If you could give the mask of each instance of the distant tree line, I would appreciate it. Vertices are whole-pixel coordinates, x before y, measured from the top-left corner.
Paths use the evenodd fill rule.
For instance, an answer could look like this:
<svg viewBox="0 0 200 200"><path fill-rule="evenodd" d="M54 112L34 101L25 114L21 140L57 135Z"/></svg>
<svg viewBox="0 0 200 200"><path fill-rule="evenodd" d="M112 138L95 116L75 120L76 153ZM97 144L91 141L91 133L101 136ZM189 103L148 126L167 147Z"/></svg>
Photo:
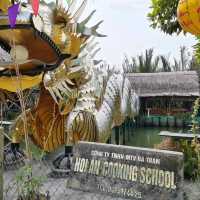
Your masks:
<svg viewBox="0 0 200 200"><path fill-rule="evenodd" d="M180 58L173 58L173 60L170 60L169 56L161 55L154 55L154 49L149 49L145 50L145 53L141 53L141 54L135 57L132 57L128 58L128 56L124 56L123 66L124 72L129 73L147 73L162 72L183 71L197 70L200 69L200 65L197 61L195 56L191 56L186 47L182 46L181 48L180 46Z"/></svg>

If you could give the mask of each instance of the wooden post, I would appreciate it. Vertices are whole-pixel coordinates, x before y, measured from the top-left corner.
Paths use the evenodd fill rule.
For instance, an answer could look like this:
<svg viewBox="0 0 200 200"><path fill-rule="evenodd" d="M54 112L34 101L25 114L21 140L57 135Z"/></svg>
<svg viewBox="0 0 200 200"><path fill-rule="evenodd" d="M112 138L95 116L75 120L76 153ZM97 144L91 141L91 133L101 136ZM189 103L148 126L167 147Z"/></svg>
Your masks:
<svg viewBox="0 0 200 200"><path fill-rule="evenodd" d="M125 121L122 125L122 129L123 141L123 145L127 144L126 143L126 128Z"/></svg>
<svg viewBox="0 0 200 200"><path fill-rule="evenodd" d="M4 130L2 126L0 126L0 199L3 200L3 184L4 186L3 179L3 165L4 155L3 157L4 153Z"/></svg>
<svg viewBox="0 0 200 200"><path fill-rule="evenodd" d="M119 145L120 143L120 129L117 125L117 127L115 127L115 136L116 144Z"/></svg>
<svg viewBox="0 0 200 200"><path fill-rule="evenodd" d="M111 135L107 141L107 144L111 144Z"/></svg>

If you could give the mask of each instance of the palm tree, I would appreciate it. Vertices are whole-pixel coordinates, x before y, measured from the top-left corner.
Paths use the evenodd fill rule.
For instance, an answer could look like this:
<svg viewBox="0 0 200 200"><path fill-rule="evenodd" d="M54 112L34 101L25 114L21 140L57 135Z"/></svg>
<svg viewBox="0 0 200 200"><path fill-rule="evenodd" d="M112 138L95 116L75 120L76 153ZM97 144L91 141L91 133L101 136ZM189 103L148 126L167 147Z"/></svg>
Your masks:
<svg viewBox="0 0 200 200"><path fill-rule="evenodd" d="M168 58L166 56L162 55L160 56L161 64L161 71L164 72L171 72L172 71L172 67L170 62Z"/></svg>
<svg viewBox="0 0 200 200"><path fill-rule="evenodd" d="M145 55L142 54L138 56L138 72L145 73L149 73L156 72L158 70L159 62L159 58L158 56L153 59L153 50L152 48L150 49L145 50Z"/></svg>
<svg viewBox="0 0 200 200"><path fill-rule="evenodd" d="M126 55L124 61L122 66L123 66L124 71L130 73L152 73L157 71L158 70L159 62L159 56L156 56L154 59L153 53L153 49L151 48L152 49L147 49L145 52L145 54L142 54L136 57L137 58L131 57L131 59L128 59L128 58Z"/></svg>
<svg viewBox="0 0 200 200"><path fill-rule="evenodd" d="M131 57L130 61L127 55L125 55L124 61L122 65L124 73L136 73L137 72L137 68L136 59L133 57Z"/></svg>
<svg viewBox="0 0 200 200"><path fill-rule="evenodd" d="M198 64L196 59L195 56L191 56L193 57L191 58L190 54L185 46L181 46L180 49L180 59L178 59L174 58L173 63L170 63L169 59L164 56L160 56L162 67L161 66L161 71L165 71L163 72L170 71L182 71L195 70L199 69L199 64Z"/></svg>
<svg viewBox="0 0 200 200"><path fill-rule="evenodd" d="M170 62L169 57L169 56L162 55L154 57L152 48L150 49L145 50L145 54L143 54L143 53L135 58L136 57L131 57L131 59L129 59L126 55L124 59L123 66L122 64L125 73L139 73L137 72L144 73L152 73L162 71L162 72L181 71L196 70L200 69L200 60L198 64L197 54L191 58L190 54L185 46L181 46L180 49L180 59L174 58L173 62ZM200 59L200 38L199 40L199 61Z"/></svg>

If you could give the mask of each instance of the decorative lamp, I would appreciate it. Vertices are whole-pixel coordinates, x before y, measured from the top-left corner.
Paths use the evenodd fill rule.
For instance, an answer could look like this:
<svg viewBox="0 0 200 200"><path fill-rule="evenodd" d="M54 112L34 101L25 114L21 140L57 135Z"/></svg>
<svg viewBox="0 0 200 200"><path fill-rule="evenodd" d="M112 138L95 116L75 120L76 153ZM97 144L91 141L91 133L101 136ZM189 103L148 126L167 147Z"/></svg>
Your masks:
<svg viewBox="0 0 200 200"><path fill-rule="evenodd" d="M197 36L200 35L200 0L180 0L178 5L177 12L177 17L180 24L182 28L185 32L188 32Z"/></svg>

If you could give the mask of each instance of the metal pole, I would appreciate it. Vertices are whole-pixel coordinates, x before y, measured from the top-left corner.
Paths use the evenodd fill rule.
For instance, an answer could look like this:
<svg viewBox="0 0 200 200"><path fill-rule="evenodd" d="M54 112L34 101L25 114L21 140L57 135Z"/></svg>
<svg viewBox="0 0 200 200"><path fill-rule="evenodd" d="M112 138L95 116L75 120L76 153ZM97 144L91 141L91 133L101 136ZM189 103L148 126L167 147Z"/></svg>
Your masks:
<svg viewBox="0 0 200 200"><path fill-rule="evenodd" d="M4 153L4 130L2 126L0 126L0 151L1 149L0 154L0 199L3 200L3 184L4 186L3 179L3 163L4 155L3 157Z"/></svg>

